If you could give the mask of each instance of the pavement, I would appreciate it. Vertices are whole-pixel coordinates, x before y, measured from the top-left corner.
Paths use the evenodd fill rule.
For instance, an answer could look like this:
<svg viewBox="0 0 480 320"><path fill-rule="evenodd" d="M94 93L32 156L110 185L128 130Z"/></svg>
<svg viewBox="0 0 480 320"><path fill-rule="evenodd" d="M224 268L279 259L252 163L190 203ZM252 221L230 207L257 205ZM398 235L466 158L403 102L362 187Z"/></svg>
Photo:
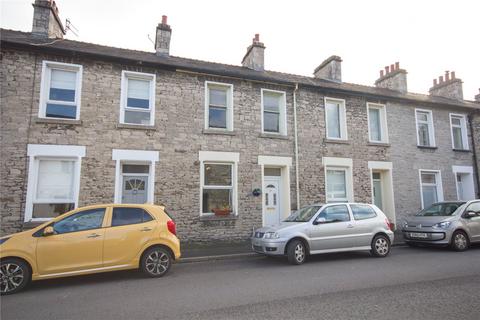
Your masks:
<svg viewBox="0 0 480 320"><path fill-rule="evenodd" d="M243 241L238 241L234 242L224 241L219 241L195 243L181 243L182 257L180 261L182 263L207 261L210 260L219 260L243 257L253 257L258 256L252 250L250 240ZM393 246L400 246L405 245L401 232L395 232L395 234Z"/></svg>
<svg viewBox="0 0 480 320"><path fill-rule="evenodd" d="M290 266L284 258L269 258L258 255L254 258L241 258L177 264L173 265L169 274L159 279L145 278L137 271L117 272L34 282L23 292L1 298L1 320L44 319L54 320L117 319L263 319L423 319L478 319L478 297L480 290L480 245L465 252L454 252L446 249L395 247L387 258L375 258L366 252L338 253L312 256L301 266Z"/></svg>

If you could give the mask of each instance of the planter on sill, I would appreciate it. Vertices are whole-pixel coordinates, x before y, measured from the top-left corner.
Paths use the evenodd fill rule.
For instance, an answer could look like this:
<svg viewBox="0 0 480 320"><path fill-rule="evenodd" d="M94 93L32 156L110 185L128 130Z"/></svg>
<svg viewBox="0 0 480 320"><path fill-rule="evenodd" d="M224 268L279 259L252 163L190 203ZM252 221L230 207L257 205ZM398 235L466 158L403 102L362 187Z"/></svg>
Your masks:
<svg viewBox="0 0 480 320"><path fill-rule="evenodd" d="M212 210L216 216L226 216L230 215L232 211L230 210L232 209L212 209Z"/></svg>

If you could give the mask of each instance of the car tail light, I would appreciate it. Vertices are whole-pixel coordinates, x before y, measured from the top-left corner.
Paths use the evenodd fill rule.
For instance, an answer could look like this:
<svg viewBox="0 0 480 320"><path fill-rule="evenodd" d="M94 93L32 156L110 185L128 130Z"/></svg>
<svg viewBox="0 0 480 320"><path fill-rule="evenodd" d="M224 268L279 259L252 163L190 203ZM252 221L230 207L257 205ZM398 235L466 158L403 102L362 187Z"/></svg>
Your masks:
<svg viewBox="0 0 480 320"><path fill-rule="evenodd" d="M392 225L388 219L386 218L385 217L385 222L389 230L394 231L392 229Z"/></svg>
<svg viewBox="0 0 480 320"><path fill-rule="evenodd" d="M174 235L176 235L176 226L174 221L173 220L169 220L167 223L167 227L169 231L170 232Z"/></svg>

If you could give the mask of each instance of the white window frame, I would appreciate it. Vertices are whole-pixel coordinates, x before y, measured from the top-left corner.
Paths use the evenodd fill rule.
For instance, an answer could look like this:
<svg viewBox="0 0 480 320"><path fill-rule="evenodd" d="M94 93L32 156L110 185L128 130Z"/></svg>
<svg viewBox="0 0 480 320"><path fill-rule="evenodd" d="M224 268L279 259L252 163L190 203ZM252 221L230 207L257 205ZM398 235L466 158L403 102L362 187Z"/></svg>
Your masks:
<svg viewBox="0 0 480 320"><path fill-rule="evenodd" d="M121 87L120 110L120 123L129 125L138 126L153 126L155 122L155 98L156 78L156 74L149 73L145 73L122 70L121 79ZM150 81L149 109L130 107L127 106L128 82L129 79L146 81ZM150 120L149 124L141 124L131 123L125 122L125 111L145 112L144 113L150 112Z"/></svg>
<svg viewBox="0 0 480 320"><path fill-rule="evenodd" d="M422 147L429 147L434 148L436 147L435 134L433 116L432 110L415 108L415 114L416 130L417 142L417 146ZM428 125L429 135L429 140L430 144L429 146L421 145L420 143L419 128L419 124L421 123L426 124ZM418 112L427 113L429 114L428 120L426 122L418 119Z"/></svg>
<svg viewBox="0 0 480 320"><path fill-rule="evenodd" d="M233 110L233 84L209 81L205 81L205 110L204 114L205 114L204 122L205 126L205 130L228 131L234 131ZM227 93L226 94L227 101L226 122L226 128L217 128L209 126L209 100L210 96L209 91L211 87L215 87L219 88L226 89Z"/></svg>
<svg viewBox="0 0 480 320"><path fill-rule="evenodd" d="M112 160L116 161L115 182L115 188L114 203L121 203L122 201L123 182L122 165L125 164L132 164L149 165L149 175L147 198L147 203L154 204L155 172L155 165L159 160L159 151L130 150L120 149L112 149Z"/></svg>
<svg viewBox="0 0 480 320"><path fill-rule="evenodd" d="M451 113L449 114L452 144L452 149L457 150L469 150L468 134L467 129L467 119L465 114L461 114ZM459 128L461 129L462 139L462 147L461 149L455 148L453 131L454 127ZM460 126L452 124L452 119L454 118L459 118L461 122Z"/></svg>
<svg viewBox="0 0 480 320"><path fill-rule="evenodd" d="M452 167L452 171L454 175L455 183L456 187L457 197L458 200L463 200L460 197L459 188L457 178L457 174L469 175L468 176L468 181L465 181L465 185L463 186L464 190L467 189L469 190L469 198L464 200L473 200L477 197L475 195L474 174L473 176L474 171L472 166L459 166L453 165Z"/></svg>
<svg viewBox="0 0 480 320"><path fill-rule="evenodd" d="M350 158L324 157L322 159L322 163L324 167L324 177L325 199L325 203L332 203L337 201L344 202L354 202L353 174L353 160ZM339 199L328 199L327 194L327 170L345 170L346 194L346 199L343 198Z"/></svg>
<svg viewBox="0 0 480 320"><path fill-rule="evenodd" d="M421 204L421 208L424 209L423 188L424 184L422 183L422 173L431 173L435 174L436 184L435 186L437 190L437 202L439 202L444 201L443 186L441 172L441 170L421 169L419 169L419 178L420 188ZM433 186L433 184L425 184L427 186Z"/></svg>
<svg viewBox="0 0 480 320"><path fill-rule="evenodd" d="M74 161L74 171L73 192L74 208L78 208L78 201L80 185L81 159L85 156L86 150L86 146L64 145L52 145L30 144L27 147L27 155L29 158L29 165L28 178L27 193L24 220L26 222L48 221L54 218L33 218L33 203L42 203L35 201L37 191L38 179L38 174L39 164L41 160L67 160ZM59 202L53 199L52 199L51 203Z"/></svg>
<svg viewBox="0 0 480 320"><path fill-rule="evenodd" d="M367 109L368 131L368 136L369 142L378 143L388 143L389 141L388 130L386 105L382 104L372 103L367 103ZM375 109L379 110L380 124L380 128L381 140L372 140L371 138L370 125L370 117L369 113L370 109Z"/></svg>
<svg viewBox="0 0 480 320"><path fill-rule="evenodd" d="M287 134L287 124L286 101L286 91L281 91L261 88L261 127L262 133L266 134L270 134L286 136ZM279 100L279 132L264 131L264 92L268 93L272 93L280 95Z"/></svg>
<svg viewBox="0 0 480 320"><path fill-rule="evenodd" d="M80 120L81 98L83 65L63 63L45 60L42 63L42 68L40 88L39 110L38 117L48 119L56 119L68 121L73 121ZM49 94L51 82L51 73L52 69L56 69L65 71L76 72L75 102L62 101L59 104L57 100L49 100ZM75 119L52 117L46 117L46 109L47 103L67 105L76 106L76 115Z"/></svg>
<svg viewBox="0 0 480 320"><path fill-rule="evenodd" d="M237 184L238 176L237 174L239 158L239 153L233 152L226 152L204 151L199 151L200 171L200 195L199 199L200 204L199 211L200 216L212 216L214 213L203 213L203 196L204 180L205 176L204 171L204 164L228 164L232 165L232 186L233 190L232 195L232 203L233 215L238 216L238 189ZM224 185L220 189L226 189ZM208 186L209 188L212 186Z"/></svg>
<svg viewBox="0 0 480 320"><path fill-rule="evenodd" d="M334 140L348 140L347 126L346 117L346 100L344 99L339 99L335 98L325 97L324 100L325 125L325 134L327 139ZM339 113L340 137L329 137L328 132L328 125L327 106L327 102L331 102L339 104Z"/></svg>

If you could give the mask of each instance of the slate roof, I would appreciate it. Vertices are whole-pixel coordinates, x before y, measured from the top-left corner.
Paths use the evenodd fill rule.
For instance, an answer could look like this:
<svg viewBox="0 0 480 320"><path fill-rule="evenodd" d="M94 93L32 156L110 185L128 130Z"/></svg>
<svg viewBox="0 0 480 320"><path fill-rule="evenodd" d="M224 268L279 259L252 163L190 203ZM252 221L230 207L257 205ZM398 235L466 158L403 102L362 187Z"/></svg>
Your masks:
<svg viewBox="0 0 480 320"><path fill-rule="evenodd" d="M150 66L174 70L186 70L194 72L223 76L288 85L295 85L311 87L323 91L352 94L389 100L398 100L414 102L422 104L437 104L469 108L480 109L480 104L470 101L459 101L445 98L413 93L403 93L393 90L344 82L340 83L316 78L272 71L256 71L244 67L172 56L158 56L153 52L139 51L65 39L60 40L48 39L42 39L34 36L29 32L24 32L0 28L0 41L2 47L12 47L27 50L87 57L117 61L129 64Z"/></svg>

